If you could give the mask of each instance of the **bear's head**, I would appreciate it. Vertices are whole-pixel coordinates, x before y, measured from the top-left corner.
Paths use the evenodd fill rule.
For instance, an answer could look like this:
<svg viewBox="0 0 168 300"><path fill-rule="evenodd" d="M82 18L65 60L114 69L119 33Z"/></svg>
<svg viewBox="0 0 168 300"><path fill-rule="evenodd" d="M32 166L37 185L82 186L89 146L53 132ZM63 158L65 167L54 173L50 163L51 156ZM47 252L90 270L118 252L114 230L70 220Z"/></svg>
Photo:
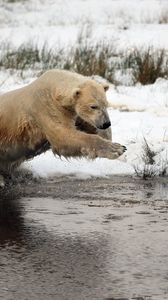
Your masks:
<svg viewBox="0 0 168 300"><path fill-rule="evenodd" d="M77 117L79 117L83 120L96 128L101 129L105 129L111 126L111 125L107 110L108 104L105 93L108 88L108 85L96 82L97 81L92 80L88 80L79 87L75 89L74 89L73 93L74 107Z"/></svg>

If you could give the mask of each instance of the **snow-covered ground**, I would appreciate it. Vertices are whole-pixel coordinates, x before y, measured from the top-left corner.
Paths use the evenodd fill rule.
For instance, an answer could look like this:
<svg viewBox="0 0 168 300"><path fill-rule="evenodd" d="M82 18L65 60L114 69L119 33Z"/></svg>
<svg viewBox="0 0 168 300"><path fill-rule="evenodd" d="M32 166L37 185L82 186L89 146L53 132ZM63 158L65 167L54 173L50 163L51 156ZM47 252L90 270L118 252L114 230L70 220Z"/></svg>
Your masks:
<svg viewBox="0 0 168 300"><path fill-rule="evenodd" d="M76 39L83 26L89 25L92 31L91 38L94 40L104 40L115 43L115 47L122 50L128 50L134 47L144 47L152 46L157 49L164 48L168 50L168 0L105 0L99 3L95 0L87 0L57 1L51 0L25 1L13 3L7 3L1 0L0 9L0 42L11 43L16 46L26 42L32 41L40 46L46 43L50 46L75 44ZM119 142L127 146L127 152L118 160L112 161L105 159L97 159L94 161L88 161L84 159L77 160L73 159L68 161L63 159L55 158L50 151L40 156L25 164L27 168L30 168L35 174L43 176L66 174L74 174L84 178L90 176L104 176L114 174L134 174L134 166L139 169L144 169L144 162L142 158L145 140L147 141L152 151L156 152L155 159L154 168L160 172L168 163L168 80L164 79L158 79L153 85L143 86L139 84L135 86L120 86L116 87L111 85L107 95L109 102L109 112L112 124L113 138L113 142ZM23 79L15 75L10 75L5 71L0 71L0 84L2 92L16 88L28 83L34 79L29 77ZM163 24L163 16L166 20L167 15L167 23Z"/></svg>
<svg viewBox="0 0 168 300"><path fill-rule="evenodd" d="M24 0L13 3L7 3L7 0L1 0L0 9L0 41L9 41L16 45L32 40L40 44L47 43L54 46L59 43L69 44L70 42L75 43L79 30L88 23L92 29L93 39L103 39L115 42L121 49L139 46L153 45L158 48L163 47L168 48L168 41L167 37L168 29L168 25L162 21L168 18L168 4L167 0L108 0L101 1L93 0L34 0Z"/></svg>

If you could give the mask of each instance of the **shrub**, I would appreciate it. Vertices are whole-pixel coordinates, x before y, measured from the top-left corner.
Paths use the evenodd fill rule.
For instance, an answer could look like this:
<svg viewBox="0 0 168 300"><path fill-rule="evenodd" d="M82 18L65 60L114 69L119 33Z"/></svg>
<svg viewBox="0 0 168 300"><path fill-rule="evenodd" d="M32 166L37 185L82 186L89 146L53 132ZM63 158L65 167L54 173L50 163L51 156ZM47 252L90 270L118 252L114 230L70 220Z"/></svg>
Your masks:
<svg viewBox="0 0 168 300"><path fill-rule="evenodd" d="M143 165L141 166L134 165L134 169L137 176L140 177L145 180L156 176L167 176L168 174L168 161L167 157L163 159L160 154L160 160L158 164L156 161L156 155L158 155L159 154L155 151L153 151L149 145L149 144L145 138L144 139L144 143L142 148L143 150L141 158L143 163Z"/></svg>

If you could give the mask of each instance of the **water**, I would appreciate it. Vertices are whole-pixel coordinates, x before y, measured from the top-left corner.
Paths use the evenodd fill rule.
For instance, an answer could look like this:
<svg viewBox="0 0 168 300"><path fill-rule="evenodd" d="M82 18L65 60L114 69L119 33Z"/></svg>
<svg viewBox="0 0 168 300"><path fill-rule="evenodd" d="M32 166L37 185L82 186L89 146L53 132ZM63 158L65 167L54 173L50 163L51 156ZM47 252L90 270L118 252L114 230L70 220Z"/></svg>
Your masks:
<svg viewBox="0 0 168 300"><path fill-rule="evenodd" d="M114 300L125 299L149 300L168 300L168 220L167 216L168 208L168 180L143 181L120 177L108 179L76 180L75 178L62 177L18 185L0 193L0 299L7 300L53 299L64 300Z"/></svg>

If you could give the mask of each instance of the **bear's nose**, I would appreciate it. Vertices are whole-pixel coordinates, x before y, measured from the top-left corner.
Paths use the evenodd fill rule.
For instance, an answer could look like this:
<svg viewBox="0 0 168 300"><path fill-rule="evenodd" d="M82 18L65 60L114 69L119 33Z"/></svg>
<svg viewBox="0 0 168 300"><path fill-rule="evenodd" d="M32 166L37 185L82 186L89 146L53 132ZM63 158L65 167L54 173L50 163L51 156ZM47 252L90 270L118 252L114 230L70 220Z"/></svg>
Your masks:
<svg viewBox="0 0 168 300"><path fill-rule="evenodd" d="M103 129L106 129L111 126L111 122L109 120L107 123L106 121L103 125Z"/></svg>

